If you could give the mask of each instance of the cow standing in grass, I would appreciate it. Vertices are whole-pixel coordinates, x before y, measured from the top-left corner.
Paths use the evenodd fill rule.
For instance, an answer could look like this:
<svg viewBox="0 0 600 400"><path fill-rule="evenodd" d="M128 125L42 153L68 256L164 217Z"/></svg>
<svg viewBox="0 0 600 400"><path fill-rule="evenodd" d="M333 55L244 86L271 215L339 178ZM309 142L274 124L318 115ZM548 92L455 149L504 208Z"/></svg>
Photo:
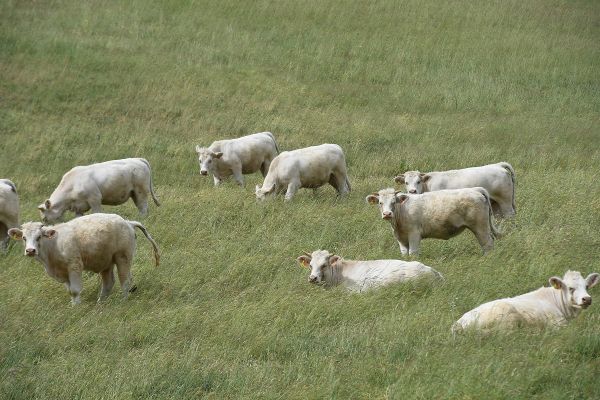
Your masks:
<svg viewBox="0 0 600 400"><path fill-rule="evenodd" d="M220 184L224 179L232 175L237 183L242 187L244 183L243 175L255 173L260 170L264 178L267 173L272 160L276 157L279 152L275 139L272 133L268 132L262 132L234 139L215 141L208 148L199 146L195 148L198 157L200 168L200 174L205 176L210 173L213 177L215 187Z"/></svg>
<svg viewBox="0 0 600 400"><path fill-rule="evenodd" d="M564 325L579 314L581 310L591 305L592 299L587 290L597 284L600 280L600 273L591 273L584 279L579 271L567 271L562 279L555 276L549 279L550 287L543 287L536 290L516 297L500 299L485 303L466 313L451 327L454 333L466 330L476 330L484 332L494 329L512 329L521 326L547 326L558 327Z"/></svg>
<svg viewBox="0 0 600 400"><path fill-rule="evenodd" d="M300 265L310 269L309 282L329 286L342 285L352 291L360 292L385 286L390 284L416 280L425 277L442 278L441 274L433 269L419 262L408 262L400 260L369 260L365 261L347 260L332 254L325 250L317 250L310 254L306 253L296 258Z"/></svg>
<svg viewBox="0 0 600 400"><path fill-rule="evenodd" d="M79 304L82 287L82 271L92 271L101 275L102 285L98 301L105 299L111 291L114 284L114 265L116 265L123 295L126 299L129 292L134 290L131 273L131 266L136 246L136 237L134 228L140 229L153 246L156 266L159 265L159 251L156 243L142 224L138 222L125 220L118 215L97 213L77 218L65 223L47 227L37 221L24 224L21 229L13 228L9 230L9 235L15 240L24 240L25 255L34 258L43 264L48 275L58 281L64 283L71 296L72 305Z"/></svg>
<svg viewBox="0 0 600 400"><path fill-rule="evenodd" d="M423 238L449 239L459 234L466 228L474 233L485 254L493 248L494 240L499 234L493 223L491 207L487 191L482 188L473 188L453 190L445 190L420 194L403 194L390 188L381 190L366 197L366 201L371 204L378 204L380 209L382 218L390 222L402 254L418 254L420 242Z"/></svg>
<svg viewBox="0 0 600 400"><path fill-rule="evenodd" d="M494 213L500 216L511 217L516 214L515 197L515 173L513 168L507 161L493 164L450 171L422 173L418 171L409 171L395 177L395 182L406 185L406 191L411 194L416 194L447 189L454 189L482 187L488 191Z"/></svg>
<svg viewBox="0 0 600 400"><path fill-rule="evenodd" d="M6 251L10 239L8 234L8 230L19 226L19 200L15 184L11 181L7 179L0 179L0 250Z"/></svg>
<svg viewBox="0 0 600 400"><path fill-rule="evenodd" d="M89 210L93 213L102 212L102 205L121 205L131 197L143 217L148 214L148 196L151 195L156 205L160 204L154 193L150 166L147 160L140 158L130 158L128 159L115 160L84 166L78 166L73 168L64 175L58 186L47 200L38 206L42 219L46 223L52 223L61 219L64 213L69 210L74 212L77 217L82 215Z"/></svg>
<svg viewBox="0 0 600 400"><path fill-rule="evenodd" d="M347 168L344 154L342 148L336 144L324 144L290 151L283 152L274 159L265 178L262 187L257 185L255 193L258 199L262 200L268 195L286 191L285 200L290 200L300 188L317 188L328 183L335 188L339 195L344 195L350 192L351 188L347 173Z"/></svg>

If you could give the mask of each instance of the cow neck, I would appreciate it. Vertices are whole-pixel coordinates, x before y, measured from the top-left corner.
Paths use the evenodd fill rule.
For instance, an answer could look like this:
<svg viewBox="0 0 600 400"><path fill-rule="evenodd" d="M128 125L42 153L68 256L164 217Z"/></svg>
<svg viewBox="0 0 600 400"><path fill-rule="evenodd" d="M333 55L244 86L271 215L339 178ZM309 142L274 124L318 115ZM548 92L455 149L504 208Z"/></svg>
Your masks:
<svg viewBox="0 0 600 400"><path fill-rule="evenodd" d="M575 308L571 307L564 290L562 289L555 289L550 287L546 289L550 289L552 294L552 300L558 308L563 316L567 319L571 319L577 316L580 310Z"/></svg>
<svg viewBox="0 0 600 400"><path fill-rule="evenodd" d="M35 258L44 265L45 270L49 276L56 277L57 275L55 272L55 267L58 261L58 250L56 244L56 238L52 239L43 238L40 242L38 248L39 246L38 256Z"/></svg>
<svg viewBox="0 0 600 400"><path fill-rule="evenodd" d="M341 259L333 265L330 265L326 271L330 271L325 274L327 280L329 285L334 286L340 284L344 279L344 261L345 260Z"/></svg>

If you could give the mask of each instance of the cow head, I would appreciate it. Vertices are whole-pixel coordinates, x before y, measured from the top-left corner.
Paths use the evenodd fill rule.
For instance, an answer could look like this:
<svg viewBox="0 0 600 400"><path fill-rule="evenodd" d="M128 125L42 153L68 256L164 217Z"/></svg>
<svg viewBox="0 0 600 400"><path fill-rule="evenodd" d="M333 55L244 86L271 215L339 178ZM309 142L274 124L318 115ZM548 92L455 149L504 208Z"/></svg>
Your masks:
<svg viewBox="0 0 600 400"><path fill-rule="evenodd" d="M197 153L200 167L200 175L208 175L209 172L214 174L215 166L217 160L222 158L223 154L222 152L214 152L208 148L202 147L197 145L195 149Z"/></svg>
<svg viewBox="0 0 600 400"><path fill-rule="evenodd" d="M424 184L430 179L430 175L422 173L418 171L408 171L394 178L396 183L405 184L407 192L411 194L422 194L425 190Z"/></svg>
<svg viewBox="0 0 600 400"><path fill-rule="evenodd" d="M255 189L255 194L258 200L263 200L267 197L266 196L272 193L274 193L275 185L269 185L271 186L263 185L262 187L256 184Z"/></svg>
<svg viewBox="0 0 600 400"><path fill-rule="evenodd" d="M54 223L61 219L64 213L64 209L57 204L52 203L49 198L43 203L37 207L40 212L41 219L45 223Z"/></svg>
<svg viewBox="0 0 600 400"><path fill-rule="evenodd" d="M340 260L340 256L330 254L327 250L316 250L311 254L305 253L297 258L297 262L302 266L311 270L308 280L311 283L319 284L323 282L326 274L330 274L330 267Z"/></svg>
<svg viewBox="0 0 600 400"><path fill-rule="evenodd" d="M53 228L43 226L43 224L38 222L30 222L23 224L22 229L13 228L8 231L9 236L14 240L23 240L25 243L25 251L24 255L31 257L38 256L40 253L39 244L42 239L53 239L57 233Z"/></svg>
<svg viewBox="0 0 600 400"><path fill-rule="evenodd" d="M576 309L586 308L591 305L592 299L586 290L596 285L600 280L600 274L596 273L591 273L584 279L580 273L576 271L567 271L562 279L555 276L550 278L549 282L554 289L562 290L569 306Z"/></svg>
<svg viewBox="0 0 600 400"><path fill-rule="evenodd" d="M380 209L382 218L386 220L392 220L394 216L395 205L404 203L408 199L408 195L395 191L392 187L387 189L383 189L368 196L366 198L367 203L372 204L378 204Z"/></svg>

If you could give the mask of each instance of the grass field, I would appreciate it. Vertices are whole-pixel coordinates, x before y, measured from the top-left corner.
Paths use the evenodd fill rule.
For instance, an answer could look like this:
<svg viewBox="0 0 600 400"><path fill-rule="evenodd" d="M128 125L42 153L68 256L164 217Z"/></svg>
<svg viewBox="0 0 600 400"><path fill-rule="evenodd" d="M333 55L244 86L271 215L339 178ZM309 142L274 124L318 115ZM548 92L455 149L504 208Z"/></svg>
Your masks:
<svg viewBox="0 0 600 400"><path fill-rule="evenodd" d="M127 157L146 157L151 163L161 207L152 207L144 223L162 248L162 266L154 268L149 243L140 236L133 272L139 290L124 302L116 289L105 303L95 304L100 279L86 274L80 307L71 308L64 287L46 276L41 265L23 256L21 243L0 257L0 399L318 398L465 399L600 399L600 306L594 305L563 329L453 338L449 326L465 312L487 300L520 294L547 284L548 277L573 269L586 274L600 270L600 45L600 3L593 1L282 1L4 1L0 2L0 178L11 178L19 188L23 222L39 219L36 206L49 196L67 170L76 165ZM294 259L303 252L324 248L350 259L401 258L388 224L363 199L369 192L393 185L394 175L407 169L440 170L509 161L517 172L517 218L500 224L506 234L484 258L473 235L469 231L449 241L424 240L419 260L443 273L447 281L436 285L399 285L360 295L310 285ZM266 130L273 132L283 150L328 142L344 147L354 192L346 199L336 199L332 187L302 191L286 205L281 197L257 205L253 187L262 181L260 175L248 175L243 190L230 181L218 188L199 174L194 145ZM140 219L132 203L104 209L132 219ZM600 299L597 287L589 292Z"/></svg>

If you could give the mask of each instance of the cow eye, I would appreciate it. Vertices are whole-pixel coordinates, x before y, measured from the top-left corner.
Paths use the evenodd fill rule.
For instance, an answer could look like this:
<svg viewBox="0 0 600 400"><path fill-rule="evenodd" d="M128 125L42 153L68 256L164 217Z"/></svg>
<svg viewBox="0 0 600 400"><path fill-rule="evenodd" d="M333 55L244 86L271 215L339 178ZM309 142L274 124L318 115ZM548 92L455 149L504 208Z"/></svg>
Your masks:
<svg viewBox="0 0 600 400"><path fill-rule="evenodd" d="M420 181L415 182L418 184L419 184L422 182Z"/></svg>
<svg viewBox="0 0 600 400"><path fill-rule="evenodd" d="M26 237L24 236L21 237L23 238L21 239L26 240Z"/></svg>

